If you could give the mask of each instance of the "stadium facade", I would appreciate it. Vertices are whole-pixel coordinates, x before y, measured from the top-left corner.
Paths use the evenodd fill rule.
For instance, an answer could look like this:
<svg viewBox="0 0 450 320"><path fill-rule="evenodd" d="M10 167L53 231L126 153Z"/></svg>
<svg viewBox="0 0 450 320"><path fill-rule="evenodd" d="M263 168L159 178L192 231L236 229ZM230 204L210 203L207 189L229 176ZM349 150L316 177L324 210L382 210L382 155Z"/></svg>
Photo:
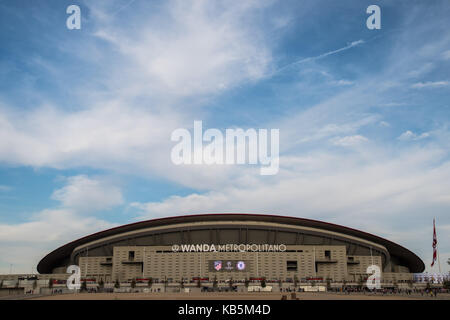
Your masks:
<svg viewBox="0 0 450 320"><path fill-rule="evenodd" d="M366 271L369 265L380 266L382 283L404 282L411 281L414 273L421 273L425 268L423 261L411 251L393 242L365 232L334 224L307 219L283 216L248 214L203 214L156 219L126 225L96 233L66 244L50 253L39 262L37 269L40 274L65 275L68 265L79 265L82 277L110 282L128 282L134 279L152 279L156 282L188 282L198 279L225 281L230 278L239 281L246 279L262 279L291 282L296 279L300 282L315 280L329 280L333 282L356 282L368 277Z"/></svg>

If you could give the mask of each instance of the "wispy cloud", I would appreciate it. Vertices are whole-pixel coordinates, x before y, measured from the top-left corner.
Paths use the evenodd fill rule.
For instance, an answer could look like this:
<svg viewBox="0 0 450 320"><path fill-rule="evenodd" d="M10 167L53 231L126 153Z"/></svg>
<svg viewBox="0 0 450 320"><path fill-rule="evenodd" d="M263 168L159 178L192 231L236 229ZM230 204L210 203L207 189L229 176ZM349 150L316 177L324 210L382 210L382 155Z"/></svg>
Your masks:
<svg viewBox="0 0 450 320"><path fill-rule="evenodd" d="M352 146L356 146L368 141L369 140L365 137L361 135L354 135L352 136L338 137L331 139L331 141L334 145L339 146L349 147Z"/></svg>
<svg viewBox="0 0 450 320"><path fill-rule="evenodd" d="M450 82L448 81L429 81L427 82L420 82L416 83L411 86L413 88L419 88L417 89L426 88L431 88L446 87L450 85Z"/></svg>
<svg viewBox="0 0 450 320"><path fill-rule="evenodd" d="M409 130L408 130L404 132L397 138L400 140L406 141L407 140L419 140L424 139L430 137L430 133L429 132L425 132L419 135L416 134Z"/></svg>
<svg viewBox="0 0 450 320"><path fill-rule="evenodd" d="M393 107L404 106L407 104L404 102L386 102L388 103L383 103L379 104L379 106L384 107Z"/></svg>
<svg viewBox="0 0 450 320"><path fill-rule="evenodd" d="M115 11L114 11L112 15L116 15L117 14L128 7L136 1L137 0L129 0L129 2L128 2L124 5L120 7L120 8Z"/></svg>
<svg viewBox="0 0 450 320"><path fill-rule="evenodd" d="M322 54L315 56L304 58L291 63L280 68L275 71L272 75L279 73L285 70L296 66L305 63L321 59L326 57L332 55L345 51L362 44L366 42L365 41L361 39L360 40L354 41L349 44L348 45L338 49L326 52Z"/></svg>
<svg viewBox="0 0 450 320"><path fill-rule="evenodd" d="M9 191L13 188L12 187L4 185L0 185L0 192L4 192Z"/></svg>
<svg viewBox="0 0 450 320"><path fill-rule="evenodd" d="M170 95L186 97L202 94L215 94L239 85L244 82L257 80L264 76L272 60L269 44L263 33L264 28L253 17L266 2L250 2L229 6L221 6L214 2L204 1L169 1L159 9L153 23L149 16L154 17L155 13L149 8L149 14L142 15L135 12L134 16L141 27L131 31L112 18L96 26L95 36L111 44L122 56L129 72L125 75L120 69L121 78L128 77L126 83L130 81L143 92L150 92L154 95ZM94 12L98 11L96 3L90 3Z"/></svg>
<svg viewBox="0 0 450 320"><path fill-rule="evenodd" d="M450 50L445 51L442 55L443 59L448 60L450 60Z"/></svg>
<svg viewBox="0 0 450 320"><path fill-rule="evenodd" d="M412 77L418 77L423 75L431 71L435 66L433 63L427 62L420 67L416 69L409 72L408 75Z"/></svg>
<svg viewBox="0 0 450 320"><path fill-rule="evenodd" d="M340 79L340 80L334 82L338 85L342 86L346 86L354 84L354 82L349 80L344 79Z"/></svg>
<svg viewBox="0 0 450 320"><path fill-rule="evenodd" d="M120 189L114 186L106 184L100 180L84 176L67 177L65 186L54 191L52 198L61 202L57 208L48 208L35 212L30 212L30 216L27 221L19 223L0 223L0 260L0 273L6 273L10 271L2 266L14 265L14 272L29 272L29 267L37 265L40 259L47 254L49 249L54 248L81 236L115 226L115 224L87 215L85 211L89 203L96 209L108 209L121 203L122 198Z"/></svg>

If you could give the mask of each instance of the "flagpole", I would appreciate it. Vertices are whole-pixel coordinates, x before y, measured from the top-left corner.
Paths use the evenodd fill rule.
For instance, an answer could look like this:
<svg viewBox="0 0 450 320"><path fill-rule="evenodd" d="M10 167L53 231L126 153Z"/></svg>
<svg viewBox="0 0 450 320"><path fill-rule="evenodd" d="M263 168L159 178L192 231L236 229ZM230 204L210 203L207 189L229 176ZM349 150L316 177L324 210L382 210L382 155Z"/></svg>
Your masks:
<svg viewBox="0 0 450 320"><path fill-rule="evenodd" d="M439 274L441 273L441 269L440 258L438 247L438 243L436 243L436 247L437 255L439 270ZM436 233L436 240L437 238L437 231ZM434 222L435 224L435 221Z"/></svg>

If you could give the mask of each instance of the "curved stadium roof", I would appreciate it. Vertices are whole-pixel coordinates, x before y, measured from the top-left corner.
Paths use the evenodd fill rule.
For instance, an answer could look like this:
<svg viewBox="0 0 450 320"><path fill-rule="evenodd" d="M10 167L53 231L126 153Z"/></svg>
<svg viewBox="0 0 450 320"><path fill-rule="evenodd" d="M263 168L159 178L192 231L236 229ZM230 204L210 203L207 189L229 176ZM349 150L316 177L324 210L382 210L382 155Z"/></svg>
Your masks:
<svg viewBox="0 0 450 320"><path fill-rule="evenodd" d="M128 232L136 231L153 227L169 227L173 225L200 222L239 221L245 228L245 222L261 222L283 224L283 225L307 227L340 233L345 235L362 239L384 246L388 251L390 256L395 258L410 269L410 272L422 272L425 268L423 261L414 253L398 244L372 234L339 225L329 223L310 219L274 215L252 214L237 214L228 213L224 214L209 214L189 215L172 217L148 220L124 225L92 234L66 244L58 248L47 255L39 262L37 269L39 273L51 273L53 268L61 266L66 261L70 258L74 249L85 244L108 237L115 236Z"/></svg>

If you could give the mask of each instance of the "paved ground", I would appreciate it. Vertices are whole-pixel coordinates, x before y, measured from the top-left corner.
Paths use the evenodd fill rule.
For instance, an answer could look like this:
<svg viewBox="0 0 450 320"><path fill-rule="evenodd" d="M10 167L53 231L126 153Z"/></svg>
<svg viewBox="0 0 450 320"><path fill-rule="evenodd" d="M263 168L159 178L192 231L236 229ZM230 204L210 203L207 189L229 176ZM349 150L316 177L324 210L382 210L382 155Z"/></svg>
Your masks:
<svg viewBox="0 0 450 320"><path fill-rule="evenodd" d="M0 300L22 300L35 299L46 296L47 295L38 294L40 295L33 295L27 294L29 295L21 294L18 294L14 295L2 296L1 295Z"/></svg>
<svg viewBox="0 0 450 320"><path fill-rule="evenodd" d="M281 293L214 293L125 293L89 293L63 294L39 297L36 297L35 300L192 300L280 300L283 294ZM440 294L436 297L416 295L409 296L405 295L375 295L331 293L297 293L296 296L301 300L407 300L411 299L416 300L428 299L439 300L450 300L450 294ZM289 292L286 297L290 300L291 296Z"/></svg>

